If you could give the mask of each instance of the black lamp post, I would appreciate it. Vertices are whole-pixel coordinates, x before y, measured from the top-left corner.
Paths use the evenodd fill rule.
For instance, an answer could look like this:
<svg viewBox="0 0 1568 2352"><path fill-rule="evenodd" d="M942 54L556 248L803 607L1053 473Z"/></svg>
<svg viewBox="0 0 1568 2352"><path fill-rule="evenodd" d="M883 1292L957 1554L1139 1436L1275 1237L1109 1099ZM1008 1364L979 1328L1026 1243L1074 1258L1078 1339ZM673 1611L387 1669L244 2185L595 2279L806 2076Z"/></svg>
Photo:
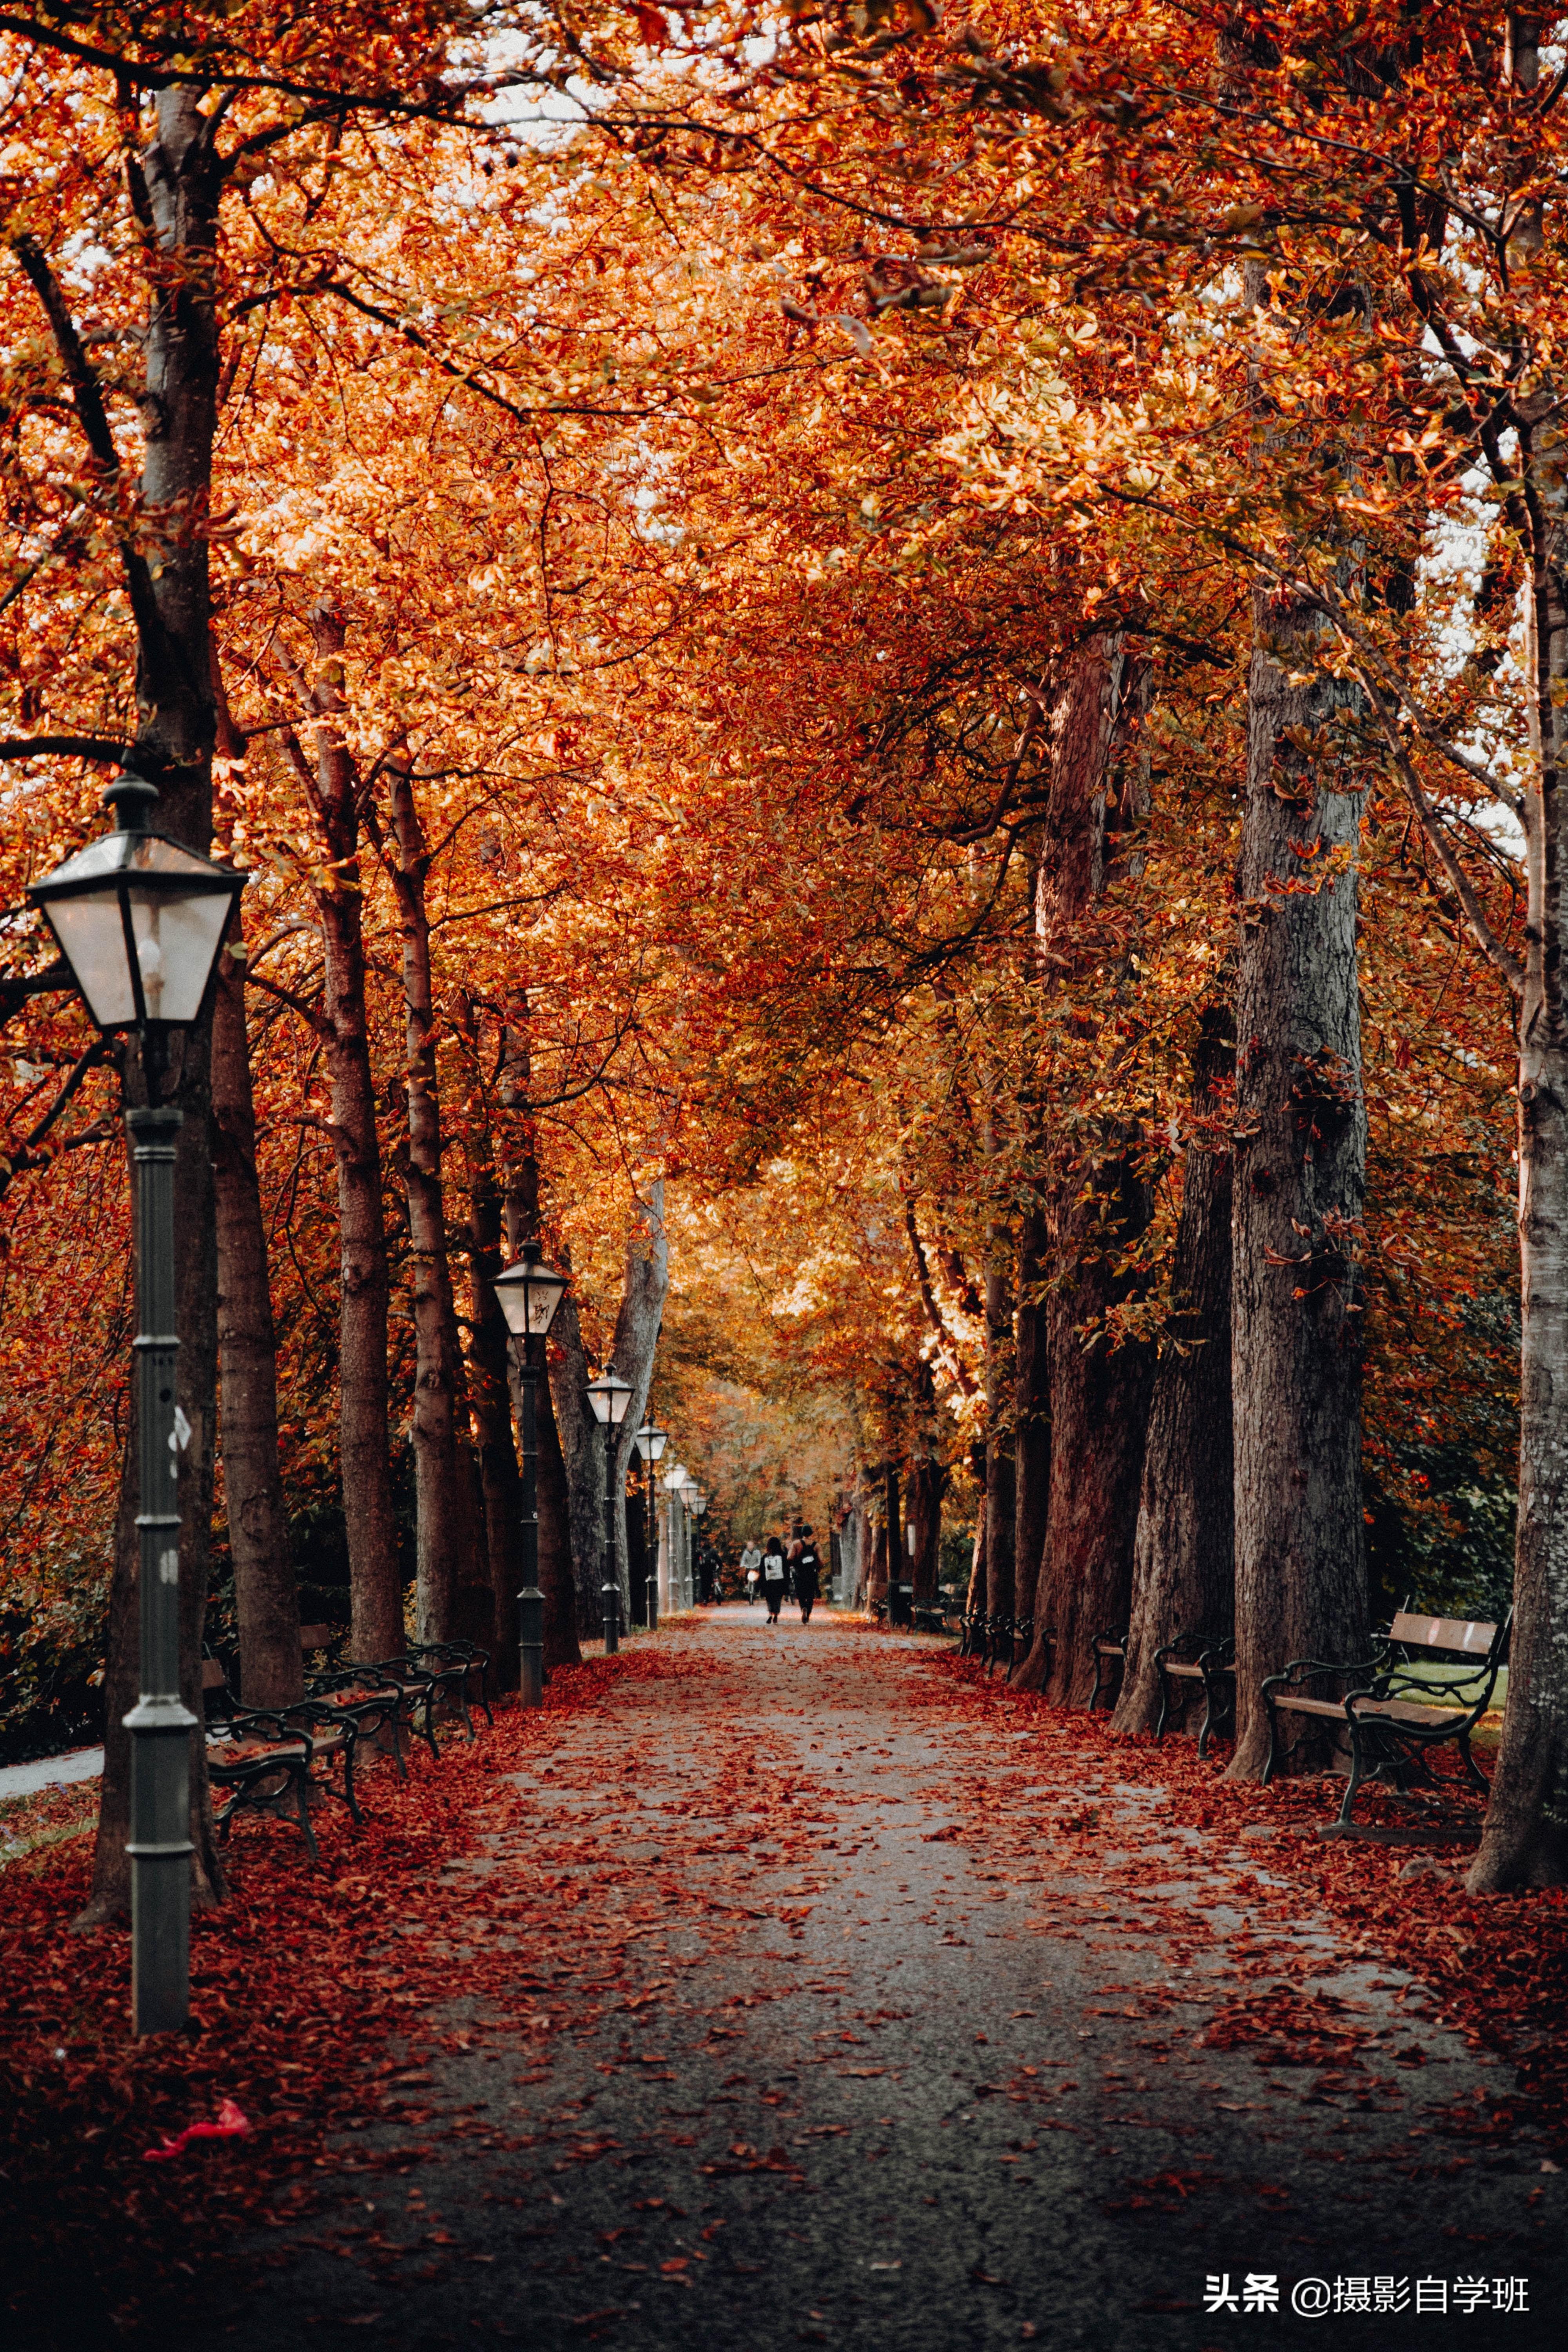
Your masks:
<svg viewBox="0 0 1568 2352"><path fill-rule="evenodd" d="M708 1496L700 1488L694 1487L689 1492L688 1500L692 1518L693 1600L700 1598L706 1599L702 1584L702 1576L698 1559L698 1537L700 1531L697 1525L708 1508Z"/></svg>
<svg viewBox="0 0 1568 2352"><path fill-rule="evenodd" d="M594 1413L605 1432L605 1474L604 1581L602 1589L605 1655L615 1654L618 1649L619 1587L616 1574L615 1536L616 1483L615 1474L617 1434L626 1419L633 1393L632 1385L618 1377L611 1365L596 1381L588 1383L587 1392Z"/></svg>
<svg viewBox="0 0 1568 2352"><path fill-rule="evenodd" d="M648 1630L658 1630L658 1543L653 1468L662 1455L668 1443L668 1433L650 1421L636 1432L635 1444L646 1472L646 1534L645 1538L644 1619Z"/></svg>
<svg viewBox="0 0 1568 2352"><path fill-rule="evenodd" d="M665 1474L661 1482L667 1497L667 1522L669 1601L671 1609L678 1610L683 1607L684 1532L681 1538L681 1569L678 1571L676 1553L676 1506L683 1502L683 1486L688 1475L683 1465L676 1461Z"/></svg>
<svg viewBox="0 0 1568 2352"><path fill-rule="evenodd" d="M247 877L146 829L157 788L127 772L104 794L119 825L28 889L45 913L87 1008L102 1031L136 1030L148 1102L125 1113L132 1150L138 1333L140 1696L124 1723L132 1737L132 2020L136 2033L180 2029L189 2016L190 1736L199 1724L180 1698L179 1460L192 1432L175 1396L177 1351L174 1172L182 1113L161 1101L171 1031L194 1024L202 1009L229 916Z"/></svg>
<svg viewBox="0 0 1568 2352"><path fill-rule="evenodd" d="M569 1278L543 1264L537 1243L523 1243L520 1257L492 1286L515 1348L519 1376L522 1450L521 1528L523 1555L523 1585L518 1595L520 1656L520 1706L535 1708L542 1704L543 1596L538 1582L536 1390L538 1372L532 1349L535 1336L543 1341Z"/></svg>

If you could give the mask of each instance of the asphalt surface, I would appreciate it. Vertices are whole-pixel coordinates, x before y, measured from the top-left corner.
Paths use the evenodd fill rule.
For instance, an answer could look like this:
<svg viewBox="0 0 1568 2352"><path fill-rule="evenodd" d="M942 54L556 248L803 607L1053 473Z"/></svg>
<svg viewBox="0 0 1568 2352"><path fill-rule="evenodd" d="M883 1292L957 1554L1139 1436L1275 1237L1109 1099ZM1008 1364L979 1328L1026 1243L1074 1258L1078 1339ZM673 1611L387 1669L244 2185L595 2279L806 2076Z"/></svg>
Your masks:
<svg viewBox="0 0 1568 2352"><path fill-rule="evenodd" d="M1567 2184L1526 2136L1501 2149L1453 2132L1453 2111L1498 2098L1509 2069L1442 2027L1412 1979L1361 1956L1305 1901L1285 1917L1258 1904L1261 1848L1215 1845L1161 1820L1157 1796L1115 1780L1113 1747L1092 1785L1066 1784L1047 1718L969 1703L927 1643L873 1633L820 1612L808 1629L734 1605L660 1633L679 1673L626 1685L592 1716L567 1717L515 1820L463 1863L479 1914L498 1886L538 1888L537 1927L510 1937L505 1999L466 1995L458 1948L450 2007L428 2024L405 2118L334 2144L324 2213L247 2248L204 2286L198 2339L257 2352L362 2340L404 2352L485 2342L760 2352L814 2343L879 2352L982 2352L1023 2342L1114 2351L1350 2340L1373 2347L1565 2343ZM1279 1963L1317 2013L1354 2019L1359 2059L1273 2065L1258 2046L1214 2047L1202 2034ZM416 2137L427 2151L405 2171L365 2172L365 2155ZM1054 1854L1053 1824L1082 1825L1089 1806L1098 1833Z"/></svg>

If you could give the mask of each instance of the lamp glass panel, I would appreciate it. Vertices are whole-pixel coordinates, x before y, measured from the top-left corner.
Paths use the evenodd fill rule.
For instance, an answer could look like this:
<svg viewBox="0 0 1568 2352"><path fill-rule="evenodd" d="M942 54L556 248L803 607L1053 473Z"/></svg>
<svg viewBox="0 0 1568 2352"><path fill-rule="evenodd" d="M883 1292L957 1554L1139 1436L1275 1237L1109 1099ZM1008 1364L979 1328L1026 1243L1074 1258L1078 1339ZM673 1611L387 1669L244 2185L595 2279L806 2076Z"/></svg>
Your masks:
<svg viewBox="0 0 1568 2352"><path fill-rule="evenodd" d="M96 1021L105 1028L127 1025L136 1018L135 994L127 958L120 902L122 891L128 903L149 1018L180 1024L195 1020L202 1002L232 903L246 878L159 836L117 833L101 837L46 877L34 893L45 911Z"/></svg>
<svg viewBox="0 0 1568 2352"><path fill-rule="evenodd" d="M492 1286L509 1329L517 1338L547 1333L569 1278L540 1261L523 1260L517 1261Z"/></svg>
<svg viewBox="0 0 1568 2352"><path fill-rule="evenodd" d="M650 1458L657 1463L662 1455L668 1444L668 1432L655 1428L649 1432Z"/></svg>
<svg viewBox="0 0 1568 2352"><path fill-rule="evenodd" d="M633 1392L631 1383L623 1381L612 1371L607 1371L596 1381L588 1383L587 1391L595 1417L601 1425L619 1426L625 1421Z"/></svg>
<svg viewBox="0 0 1568 2352"><path fill-rule="evenodd" d="M198 1014L232 904L229 895L210 890L183 898L140 893L132 881L130 890L131 914L149 1019L190 1024Z"/></svg>
<svg viewBox="0 0 1568 2352"><path fill-rule="evenodd" d="M44 910L94 1021L104 1029L133 1024L137 1013L126 952L117 889L111 884L100 890L50 903Z"/></svg>

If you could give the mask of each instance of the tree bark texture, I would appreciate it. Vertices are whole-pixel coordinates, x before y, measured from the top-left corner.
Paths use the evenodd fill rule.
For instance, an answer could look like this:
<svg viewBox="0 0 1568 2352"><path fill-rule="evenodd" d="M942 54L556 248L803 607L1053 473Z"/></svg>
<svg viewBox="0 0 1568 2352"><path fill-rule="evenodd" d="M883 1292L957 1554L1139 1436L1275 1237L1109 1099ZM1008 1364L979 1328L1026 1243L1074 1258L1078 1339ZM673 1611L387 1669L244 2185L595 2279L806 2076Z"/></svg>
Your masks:
<svg viewBox="0 0 1568 2352"><path fill-rule="evenodd" d="M400 915L405 1027L405 1089L407 1114L405 1190L410 1237L409 1284L416 1347L413 1437L416 1502L416 1630L421 1643L450 1640L456 1628L459 1588L478 1576L464 1376L450 1270L442 1172L443 1147L426 887L430 863L409 766L401 759L389 765L391 812L397 855L390 871Z"/></svg>
<svg viewBox="0 0 1568 2352"><path fill-rule="evenodd" d="M544 1595L544 1668L580 1663L574 1570L573 1504L553 1403L554 1368L551 1360L559 1348L563 1317L573 1303L567 1294L541 1350L535 1389L536 1496L540 1588ZM506 1024L501 1042L500 1097L517 1129L509 1139L504 1170L503 1213L509 1261L516 1261L525 1241L542 1241L541 1181L530 1095L531 1067L526 1024L526 998L520 993L520 1018ZM507 1358L514 1411L521 1422L521 1386L512 1350ZM510 1614L516 1641L515 1590Z"/></svg>
<svg viewBox="0 0 1568 2352"><path fill-rule="evenodd" d="M984 1285L984 1383L986 1402L985 1580L987 1612L994 1616L1012 1617L1016 1607L1016 1457L1014 1423L1016 1350L1010 1237L1005 1225L997 1224L992 1232Z"/></svg>
<svg viewBox="0 0 1568 2352"><path fill-rule="evenodd" d="M973 1615L983 1609L986 1593L986 1499L984 1487L979 1497L972 1554L971 1570L965 1598L965 1613Z"/></svg>
<svg viewBox="0 0 1568 2352"><path fill-rule="evenodd" d="M216 121L203 113L194 87L158 92L153 142L130 166L132 186L162 258L147 321L142 498L147 510L187 519L158 545L156 563L129 537L122 545L127 587L138 634L136 763L161 793L152 821L158 831L205 855L212 843L212 758L215 736L208 535L219 349L214 292L222 173L213 148ZM211 1124L211 1010L184 1033L169 1096L184 1114L174 1169L175 1232L184 1239L178 1271L179 1402L193 1433L180 1461L181 1698L202 1719L202 1636L208 1577L217 1386L217 1276ZM129 1912L130 1739L121 1720L139 1696L138 1538L133 1494L136 1432L128 1433L110 1597L105 1688L106 1750L90 1900L76 1924L92 1927ZM199 1906L222 1896L223 1878L212 1816L204 1738L191 1735L190 1771L193 1899ZM106 482L118 486L121 473L86 354L61 345L81 425ZM67 308L60 304L50 326L75 344Z"/></svg>
<svg viewBox="0 0 1568 2352"><path fill-rule="evenodd" d="M913 1597L917 1606L934 1602L939 1583L942 1491L943 1483L938 1450L938 1411L934 1381L930 1364L921 1360L915 1380L917 1426L908 1474L909 1518L913 1533L912 1573Z"/></svg>
<svg viewBox="0 0 1568 2352"><path fill-rule="evenodd" d="M519 1681L517 1598L524 1579L521 1534L521 1484L511 1415L509 1334L492 1286L501 1269L502 1202L488 1134L470 1136L468 1212L470 1330L468 1383L483 1502L488 1570L492 1600L492 1664L499 1690L515 1690Z"/></svg>
<svg viewBox="0 0 1568 2352"><path fill-rule="evenodd" d="M298 1582L291 1560L288 1516L279 1461L275 1330L270 1306L268 1252L256 1159L256 1126L247 1029L245 941L237 908L217 965L212 1048L218 1337L222 1385L221 1444L230 1553L233 1565L239 1646L239 1696L247 1706L284 1706L303 1697Z"/></svg>
<svg viewBox="0 0 1568 2352"><path fill-rule="evenodd" d="M312 614L319 677L310 693L315 717L315 766L305 777L326 846L332 882L318 893L324 952L325 1054L331 1087L331 1136L336 1157L342 1270L339 1354L341 1475L350 1567L353 1655L369 1663L398 1654L405 1641L389 1454L388 1324L390 1287L380 1146L368 1036L355 769L337 722L343 709L341 656L346 633L341 614L323 605Z"/></svg>
<svg viewBox="0 0 1568 2352"><path fill-rule="evenodd" d="M1544 385L1527 409L1521 458L1534 520L1526 642L1532 707L1531 731L1538 788L1527 793L1525 815L1528 902L1524 983L1520 1010L1518 1146L1521 1307L1521 1442L1510 1668L1501 1747L1480 1850L1465 1883L1476 1894L1568 1882L1568 1018L1563 992L1568 939L1568 442L1555 407L1560 387ZM1533 34L1529 47L1528 87L1539 78Z"/></svg>
<svg viewBox="0 0 1568 2352"><path fill-rule="evenodd" d="M1016 1588L1021 1597L1037 1591L1045 1552L1048 1519L1051 1439L1047 1307L1039 1294L1045 1274L1047 1237L1044 1214L1034 1207L1023 1218L1018 1254L1015 1427L1015 1547Z"/></svg>
<svg viewBox="0 0 1568 2352"><path fill-rule="evenodd" d="M569 1290L557 1309L552 1328L550 1384L568 1499L570 1538L579 1629L597 1630L602 1619L600 1590L604 1580L604 1437L587 1400L588 1366L575 1300Z"/></svg>
<svg viewBox="0 0 1568 2352"><path fill-rule="evenodd" d="M908 1581L908 1556L901 1508L900 1478L897 1465L889 1463L883 1470L883 1501L885 1512L887 1574L889 1584L889 1626L892 1624L894 1616L892 1586Z"/></svg>
<svg viewBox="0 0 1568 2352"><path fill-rule="evenodd" d="M888 1571L889 1553L888 1530L884 1521L879 1520L871 1523L871 1538L866 1591L866 1605L868 1611L874 1609L878 1601L885 1599L888 1589Z"/></svg>
<svg viewBox="0 0 1568 2352"><path fill-rule="evenodd" d="M1142 1276L1115 1272L1115 1261L1147 1226L1152 1203L1136 1166L1135 1139L1123 1132L1084 1133L1043 1203L1055 1285L1043 1316L1050 1416L1050 1462L1047 1533L1033 1592L1034 1643L1014 1681L1060 1704L1081 1702L1093 1685L1095 1636L1126 1621L1131 1592L1133 1538L1153 1363L1151 1349L1133 1342L1112 1348L1101 1335L1107 1315L1136 1293ZM1090 639L1068 667L1051 717L1051 782L1037 887L1036 933L1050 970L1069 972L1086 950L1085 929L1112 872L1115 837L1136 820L1142 801L1141 719L1147 703L1148 669L1116 634Z"/></svg>
<svg viewBox="0 0 1568 2352"><path fill-rule="evenodd" d="M539 1573L544 1598L544 1664L546 1668L580 1663L579 1622L574 1567L570 1492L553 1407L551 1379L541 1375L536 1392L537 1490ZM596 1615L586 1622L596 1627L599 1622Z"/></svg>
<svg viewBox="0 0 1568 2352"><path fill-rule="evenodd" d="M1126 1734L1154 1728L1162 1702L1153 1654L1182 1632L1232 1633L1235 1611L1231 1343L1232 1155L1229 1140L1199 1134L1187 1147L1172 1279L1173 1308L1154 1380L1135 1539L1128 1648L1113 1728ZM1234 1029L1228 1008L1206 1013L1194 1064L1194 1108L1199 1118L1212 1118L1217 1106L1215 1085L1234 1065Z"/></svg>
<svg viewBox="0 0 1568 2352"><path fill-rule="evenodd" d="M668 1284L668 1255L664 1216L664 1181L661 1176L651 1183L647 1200L637 1203L626 1248L622 1300L617 1314L612 1357L617 1373L633 1386L626 1418L619 1430L614 1468L616 1486L616 1572L621 1588L622 1624L630 1623L632 1565L626 1541L625 1505L629 1483L635 1489L639 1461L634 1440L646 1417Z"/></svg>
<svg viewBox="0 0 1568 2352"><path fill-rule="evenodd" d="M1247 780L1240 857L1232 1340L1235 1448L1237 1743L1231 1775L1257 1778L1268 1744L1258 1684L1293 1657L1358 1660L1366 1655L1366 1570L1362 1475L1363 1289L1354 1244L1363 1204L1366 1143L1355 941L1361 793L1335 764L1331 735L1339 713L1354 713L1357 690L1314 672L1315 621L1283 595L1258 591L1249 688Z"/></svg>

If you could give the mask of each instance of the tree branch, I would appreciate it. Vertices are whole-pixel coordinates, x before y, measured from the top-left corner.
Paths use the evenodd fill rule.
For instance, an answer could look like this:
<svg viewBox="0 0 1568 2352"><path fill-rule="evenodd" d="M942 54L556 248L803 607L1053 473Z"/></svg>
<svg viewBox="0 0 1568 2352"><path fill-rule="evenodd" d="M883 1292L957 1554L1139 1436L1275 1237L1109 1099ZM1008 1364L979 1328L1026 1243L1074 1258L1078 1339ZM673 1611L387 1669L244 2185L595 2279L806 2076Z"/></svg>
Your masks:
<svg viewBox="0 0 1568 2352"><path fill-rule="evenodd" d="M74 408L88 445L108 484L118 487L121 478L120 458L104 405L100 383L88 358L67 304L40 246L26 234L14 239L13 249L45 311L72 393ZM134 617L144 648L166 657L166 639L147 562L123 530L116 532Z"/></svg>
<svg viewBox="0 0 1568 2352"><path fill-rule="evenodd" d="M64 735L36 738L0 738L0 761L19 760L34 755L72 756L107 764L125 764L132 756L131 747L115 740L97 737Z"/></svg>
<svg viewBox="0 0 1568 2352"><path fill-rule="evenodd" d="M1363 668L1356 671L1370 700L1402 783L1425 835L1440 862L1458 898L1476 943L1506 982L1515 999L1523 998L1524 976L1522 966L1494 932L1476 892L1437 819L1414 766L1394 727L1392 714L1380 690Z"/></svg>

